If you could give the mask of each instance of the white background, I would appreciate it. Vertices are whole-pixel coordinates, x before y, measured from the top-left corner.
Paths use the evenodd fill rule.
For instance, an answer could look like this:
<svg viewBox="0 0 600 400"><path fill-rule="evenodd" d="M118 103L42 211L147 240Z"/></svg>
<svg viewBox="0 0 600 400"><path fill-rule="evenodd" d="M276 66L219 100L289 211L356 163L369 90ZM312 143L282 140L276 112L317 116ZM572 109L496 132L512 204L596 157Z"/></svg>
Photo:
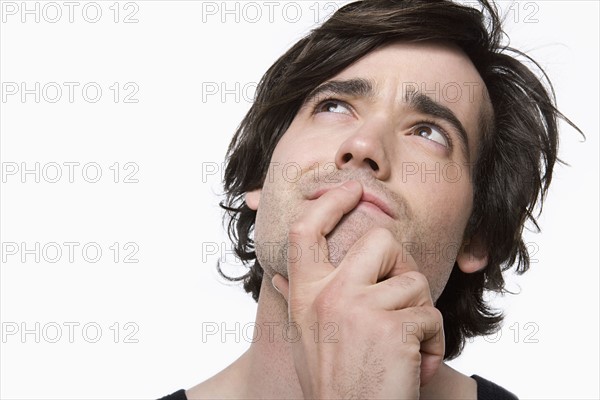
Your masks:
<svg viewBox="0 0 600 400"><path fill-rule="evenodd" d="M239 272L221 223L219 174L227 143L250 105L254 85L274 60L333 9L333 2L273 2L271 10L263 3L207 3L187 1L96 2L103 15L94 24L96 5L77 1L71 21L65 4L27 1L28 9L39 8L39 23L33 14L22 16L23 3L2 1L0 80L3 84L0 118L2 169L40 166L40 182L36 184L34 175L5 175L1 193L1 240L3 244L0 307L2 324L0 397L4 399L124 399L155 398L196 384L227 366L249 346L243 327L254 320L255 303L238 285L226 284L217 276L215 264L219 258ZM598 398L598 69L598 2L592 1L501 2L512 44L540 61L555 84L559 108L587 133L587 143L569 126L562 130L560 156L571 166L557 166L554 181L541 221L542 234L526 234L536 262L523 277L508 276L509 288L521 294L495 300L507 313L506 323L498 336L474 341L452 365L467 374L475 373L500 383L523 398ZM6 94L24 81L28 90L40 81L40 101L36 104L35 95ZM208 322L238 332L225 335L201 336ZM93 264L93 246L85 259L81 248L89 243L102 249L101 259ZM83 97L82 86L91 82L103 89L96 103L93 87ZM95 169L81 170L86 163L99 166L103 176L93 184ZM78 243L71 263L64 241ZM32 249L40 242L39 262L22 248ZM56 249L47 243L59 243L63 257L52 264ZM72 103L65 82L77 82ZM65 162L77 162L72 183ZM51 104L57 93L50 82L62 87L62 97ZM55 163L61 166L62 179L51 184L56 174ZM125 263L125 256L136 250L135 263ZM57 8L63 16L52 24ZM119 99L115 100L115 81L119 89ZM102 330L95 344L96 326ZM127 15L138 22L124 23ZM139 88L129 101L123 98ZM68 324L75 328L71 341ZM23 327L32 331L21 337Z"/></svg>

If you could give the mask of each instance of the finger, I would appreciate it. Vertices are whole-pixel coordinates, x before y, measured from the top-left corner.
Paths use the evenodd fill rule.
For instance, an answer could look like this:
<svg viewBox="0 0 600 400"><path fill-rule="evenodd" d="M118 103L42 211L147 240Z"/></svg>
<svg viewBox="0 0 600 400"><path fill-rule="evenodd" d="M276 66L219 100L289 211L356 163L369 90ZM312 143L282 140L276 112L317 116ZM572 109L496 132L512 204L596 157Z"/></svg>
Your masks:
<svg viewBox="0 0 600 400"><path fill-rule="evenodd" d="M328 262L327 242L325 236L331 232L346 213L350 212L358 203L362 195L362 185L355 181L349 181L326 192L308 206L297 220L291 225L288 236L288 274L292 287L296 281L312 281L320 279L330 273L335 268Z"/></svg>
<svg viewBox="0 0 600 400"><path fill-rule="evenodd" d="M442 364L444 355L423 353L421 355L421 367L420 382L420 386L423 386L429 383Z"/></svg>
<svg viewBox="0 0 600 400"><path fill-rule="evenodd" d="M365 284L374 285L380 280L386 277L400 274L407 271L418 270L416 263L410 254L402 251L402 246L388 229L382 228L373 228L353 244L338 268L338 274L353 283L364 286Z"/></svg>
<svg viewBox="0 0 600 400"><path fill-rule="evenodd" d="M445 341L443 327L443 321L441 313L437 308L429 306L424 307L414 307L401 310L394 312L403 314L403 319L406 319L406 314L410 313L410 322L402 322L402 338L403 342L413 339L418 339L420 342L421 364L421 386L427 384L431 379L441 364L443 360L445 349Z"/></svg>
<svg viewBox="0 0 600 400"><path fill-rule="evenodd" d="M287 302L289 297L289 281L279 274L275 274L272 279L272 283L277 292L281 294Z"/></svg>
<svg viewBox="0 0 600 400"><path fill-rule="evenodd" d="M421 306L433 306L433 302L427 278L422 274L416 271L411 270L384 280L367 288L368 296L374 307L381 308L388 310L399 310L405 308Z"/></svg>

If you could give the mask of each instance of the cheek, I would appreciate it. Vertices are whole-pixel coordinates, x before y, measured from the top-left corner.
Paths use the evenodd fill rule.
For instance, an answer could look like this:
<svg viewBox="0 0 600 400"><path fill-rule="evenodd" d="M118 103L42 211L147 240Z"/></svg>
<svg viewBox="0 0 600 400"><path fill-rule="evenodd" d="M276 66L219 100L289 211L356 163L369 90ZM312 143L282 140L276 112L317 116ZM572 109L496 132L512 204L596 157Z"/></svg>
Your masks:
<svg viewBox="0 0 600 400"><path fill-rule="evenodd" d="M289 175L293 175L296 170L306 172L305 169L315 169L315 163L322 168L324 163L333 162L337 147L334 139L332 135L311 135L309 131L301 134L297 131L302 128L292 126L282 137L275 148L271 160L271 167L278 169L283 173Z"/></svg>
<svg viewBox="0 0 600 400"><path fill-rule="evenodd" d="M305 153L303 146L304 144L300 137L296 133L299 128L292 123L292 124L280 139L275 148L272 157L272 161L286 162L289 161L297 161L295 159Z"/></svg>
<svg viewBox="0 0 600 400"><path fill-rule="evenodd" d="M435 185L421 185L423 192L420 201L424 219L428 221L430 226L435 227L439 230L446 233L451 236L461 235L466 225L472 209L472 196L470 187L456 184L437 184Z"/></svg>
<svg viewBox="0 0 600 400"><path fill-rule="evenodd" d="M472 208L472 199L468 187L445 184L420 184L408 189L411 193L410 203L414 205L413 209L418 226L413 255L422 272L428 279L433 299L436 301L442 293L453 267L460 248L462 244L464 231Z"/></svg>
<svg viewBox="0 0 600 400"><path fill-rule="evenodd" d="M403 191L415 217L414 221L418 223L419 240L434 247L439 246L444 249L448 248L448 254L456 253L455 248L462 243L464 232L472 210L472 187L468 181L449 182L442 180L436 181L432 175L428 180L412 179L404 184ZM425 264L431 263L423 260ZM450 248L455 249L450 252Z"/></svg>
<svg viewBox="0 0 600 400"><path fill-rule="evenodd" d="M397 186L404 187L401 191L408 197L410 197L415 208L424 212L423 216L428 216L433 218L460 224L462 220L468 219L471 213L473 197L473 187L471 181L470 174L453 161L441 161L428 159L420 160L403 162L399 169L400 173L394 178Z"/></svg>

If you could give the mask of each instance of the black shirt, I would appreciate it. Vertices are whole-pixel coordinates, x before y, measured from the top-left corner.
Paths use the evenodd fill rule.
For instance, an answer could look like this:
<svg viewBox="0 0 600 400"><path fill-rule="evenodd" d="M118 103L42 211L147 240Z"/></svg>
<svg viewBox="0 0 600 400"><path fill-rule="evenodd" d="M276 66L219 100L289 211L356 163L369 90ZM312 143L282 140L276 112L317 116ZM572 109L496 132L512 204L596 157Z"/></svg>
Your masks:
<svg viewBox="0 0 600 400"><path fill-rule="evenodd" d="M477 375L472 375L471 378L475 379L477 383L477 400L518 400L518 398L512 393L500 386Z"/></svg>
<svg viewBox="0 0 600 400"><path fill-rule="evenodd" d="M477 400L518 400L518 398L513 394L500 386L477 375L470 376L477 382ZM187 400L184 388L157 400Z"/></svg>
<svg viewBox="0 0 600 400"><path fill-rule="evenodd" d="M157 400L187 400L187 399L184 388L179 390L169 395L163 397Z"/></svg>

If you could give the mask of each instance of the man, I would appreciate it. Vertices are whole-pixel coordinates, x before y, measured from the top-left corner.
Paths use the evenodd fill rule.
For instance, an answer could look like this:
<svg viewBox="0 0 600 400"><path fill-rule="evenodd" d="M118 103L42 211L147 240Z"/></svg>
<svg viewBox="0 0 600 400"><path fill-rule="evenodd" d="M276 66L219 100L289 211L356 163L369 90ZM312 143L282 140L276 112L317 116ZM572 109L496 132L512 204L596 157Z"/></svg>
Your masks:
<svg viewBox="0 0 600 400"><path fill-rule="evenodd" d="M557 117L562 117L538 77L510 55L520 53L501 46L502 33L496 11L482 0L488 26L482 12L446 1L409 1L371 0L347 4L307 37L299 41L268 70L259 85L254 103L230 144L225 177L226 200L223 205L231 217L229 228L239 258L253 264L243 286L258 302L256 323L275 340L256 340L245 354L217 375L191 389L173 394L171 398L515 398L511 393L476 375L469 377L452 369L442 362L459 355L467 338L495 331L502 319L483 301L484 290L503 291L502 270L516 263L517 272L527 271L530 261L521 233L527 219L535 223L532 211L548 190L557 153ZM288 173L290 164L300 171L292 179Z"/></svg>

